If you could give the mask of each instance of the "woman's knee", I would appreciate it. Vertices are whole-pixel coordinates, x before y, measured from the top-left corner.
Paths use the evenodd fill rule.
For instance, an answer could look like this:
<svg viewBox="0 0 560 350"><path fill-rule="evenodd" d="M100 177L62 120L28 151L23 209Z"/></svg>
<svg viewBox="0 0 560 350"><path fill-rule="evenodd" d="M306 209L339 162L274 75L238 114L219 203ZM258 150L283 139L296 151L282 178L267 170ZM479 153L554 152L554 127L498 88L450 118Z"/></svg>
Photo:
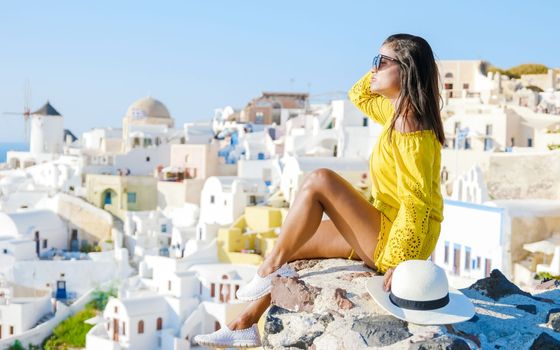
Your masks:
<svg viewBox="0 0 560 350"><path fill-rule="evenodd" d="M302 186L302 189L312 190L317 189L323 189L331 183L336 176L336 174L333 170L326 168L320 168L314 170L308 174Z"/></svg>

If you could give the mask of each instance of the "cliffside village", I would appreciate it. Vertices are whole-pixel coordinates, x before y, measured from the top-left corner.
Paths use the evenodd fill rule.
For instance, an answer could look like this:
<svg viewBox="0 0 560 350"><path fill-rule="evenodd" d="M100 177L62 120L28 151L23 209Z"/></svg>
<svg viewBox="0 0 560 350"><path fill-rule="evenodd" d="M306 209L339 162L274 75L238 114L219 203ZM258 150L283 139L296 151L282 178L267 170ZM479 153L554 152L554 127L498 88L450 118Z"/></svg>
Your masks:
<svg viewBox="0 0 560 350"><path fill-rule="evenodd" d="M83 308L98 290L116 290L101 314L87 322L93 325L86 337L86 350L194 349L193 336L211 332L230 322L246 304L236 300L235 291L250 279L276 241L283 221L307 173L319 168L332 168L369 198L371 187L368 160L381 128L344 98L314 104L308 93L264 92L240 109L230 106L216 109L210 121L176 125L172 112L157 98L145 97L133 102L114 126L89 130L77 137L64 128L64 116L49 102L29 115L30 131L29 152L10 151L0 171L0 349L19 341L24 345L41 344L57 324ZM522 75L519 80L489 71L485 61L440 61L444 125L447 141L442 152L441 187L445 202L441 235L431 259L445 269L453 286L463 287L497 269L523 289L531 290L538 275L560 276L560 70L551 69L545 74Z"/></svg>

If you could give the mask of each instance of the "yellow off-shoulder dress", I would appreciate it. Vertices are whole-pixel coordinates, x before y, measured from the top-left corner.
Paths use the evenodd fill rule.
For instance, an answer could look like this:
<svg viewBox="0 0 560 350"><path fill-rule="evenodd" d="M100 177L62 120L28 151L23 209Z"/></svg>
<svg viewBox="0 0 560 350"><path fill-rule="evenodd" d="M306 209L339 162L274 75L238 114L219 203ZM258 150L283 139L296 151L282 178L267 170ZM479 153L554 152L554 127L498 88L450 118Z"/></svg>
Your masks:
<svg viewBox="0 0 560 350"><path fill-rule="evenodd" d="M381 225L373 260L378 270L383 273L389 268L394 267L401 262L412 259L427 259L435 248L440 232L443 215L443 201L439 181L441 158L441 145L432 129L403 133L393 129L390 141L388 135L390 123L394 115L394 110L391 101L380 95L372 93L370 89L371 72L367 72L350 90L348 94L351 101L367 116L384 127L372 152L369 163L372 182L372 192L373 204L381 213Z"/></svg>

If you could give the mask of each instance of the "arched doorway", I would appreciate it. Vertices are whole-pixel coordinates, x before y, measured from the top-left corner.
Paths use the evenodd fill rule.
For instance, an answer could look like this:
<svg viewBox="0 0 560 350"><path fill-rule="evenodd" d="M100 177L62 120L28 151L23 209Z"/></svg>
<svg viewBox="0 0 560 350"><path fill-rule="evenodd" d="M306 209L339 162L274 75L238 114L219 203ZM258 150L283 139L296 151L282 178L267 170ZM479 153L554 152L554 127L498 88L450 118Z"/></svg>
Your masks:
<svg viewBox="0 0 560 350"><path fill-rule="evenodd" d="M118 203L117 202L117 194L114 190L110 189L106 189L106 190L102 192L101 199L101 206L104 210L107 206L113 206Z"/></svg>

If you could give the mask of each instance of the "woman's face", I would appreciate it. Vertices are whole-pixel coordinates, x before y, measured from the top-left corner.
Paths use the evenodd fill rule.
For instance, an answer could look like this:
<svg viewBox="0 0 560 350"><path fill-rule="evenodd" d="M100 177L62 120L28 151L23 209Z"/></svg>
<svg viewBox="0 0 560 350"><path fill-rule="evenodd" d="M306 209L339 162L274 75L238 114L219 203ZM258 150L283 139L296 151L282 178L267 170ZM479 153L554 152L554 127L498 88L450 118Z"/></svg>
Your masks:
<svg viewBox="0 0 560 350"><path fill-rule="evenodd" d="M396 99L400 92L400 66L398 62L391 60L385 57L396 59L396 56L394 51L390 45L383 45L378 52L381 55L379 69L375 67L372 68L371 88L371 92L379 94L390 99Z"/></svg>

